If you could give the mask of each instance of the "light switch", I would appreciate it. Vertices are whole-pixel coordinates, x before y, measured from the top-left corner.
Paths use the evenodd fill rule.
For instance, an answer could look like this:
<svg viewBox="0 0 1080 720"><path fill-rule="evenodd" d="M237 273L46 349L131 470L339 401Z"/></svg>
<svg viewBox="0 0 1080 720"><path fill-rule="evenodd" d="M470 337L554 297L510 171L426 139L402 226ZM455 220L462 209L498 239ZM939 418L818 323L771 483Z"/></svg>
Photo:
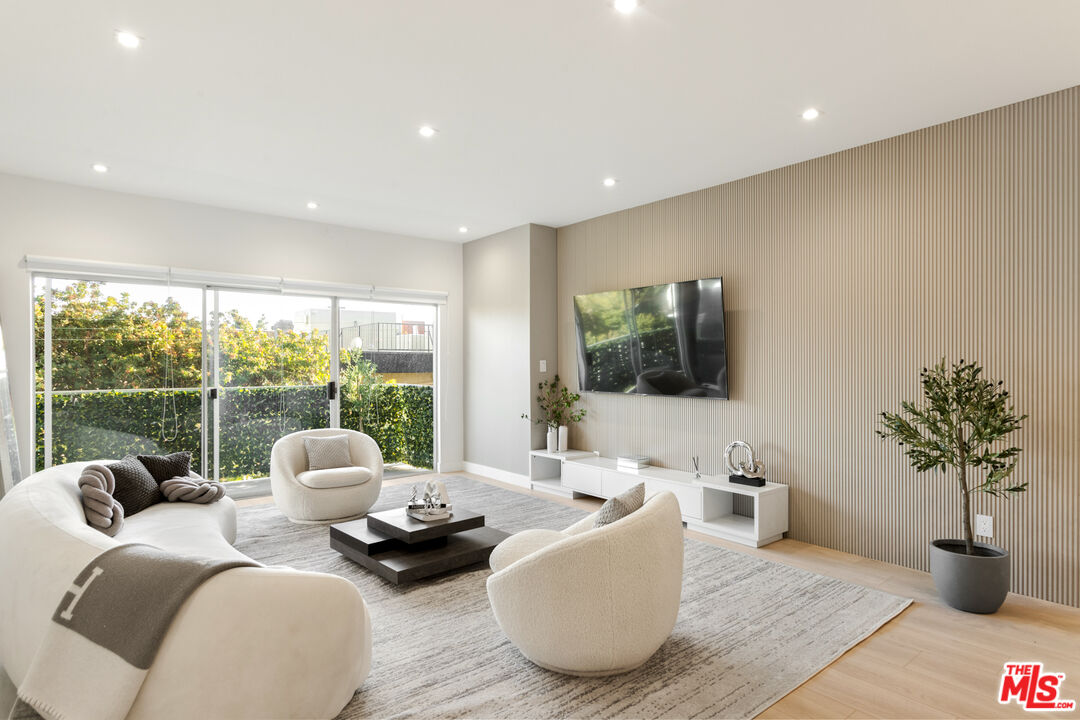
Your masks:
<svg viewBox="0 0 1080 720"><path fill-rule="evenodd" d="M546 360L540 360L539 363L539 372L543 373L547 372L547 364Z"/></svg>

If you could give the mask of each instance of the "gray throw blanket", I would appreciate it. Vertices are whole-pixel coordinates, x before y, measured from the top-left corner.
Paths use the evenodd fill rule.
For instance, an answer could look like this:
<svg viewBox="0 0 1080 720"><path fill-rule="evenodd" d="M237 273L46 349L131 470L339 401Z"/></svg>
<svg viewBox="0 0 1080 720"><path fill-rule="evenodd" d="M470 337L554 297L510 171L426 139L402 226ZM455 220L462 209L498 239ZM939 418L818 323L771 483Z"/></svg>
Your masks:
<svg viewBox="0 0 1080 720"><path fill-rule="evenodd" d="M221 571L244 566L260 566L253 561L224 560L176 555L148 545L130 544L109 549L90 562L76 578L60 602L44 638L19 689L11 720L30 718L53 720L120 720L127 715L172 620L187 598L204 582Z"/></svg>

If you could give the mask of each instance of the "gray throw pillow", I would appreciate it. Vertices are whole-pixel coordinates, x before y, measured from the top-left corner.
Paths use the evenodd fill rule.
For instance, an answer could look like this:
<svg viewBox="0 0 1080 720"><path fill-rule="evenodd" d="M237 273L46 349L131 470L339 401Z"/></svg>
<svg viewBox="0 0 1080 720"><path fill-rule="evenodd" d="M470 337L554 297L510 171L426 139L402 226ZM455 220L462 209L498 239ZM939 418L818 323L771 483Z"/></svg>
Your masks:
<svg viewBox="0 0 1080 720"><path fill-rule="evenodd" d="M164 455L138 455L137 459L144 465L158 483L177 477L187 477L190 471L191 453L186 451Z"/></svg>
<svg viewBox="0 0 1080 720"><path fill-rule="evenodd" d="M640 483L628 490L607 500L601 507L594 520L594 528L599 528L617 521L629 515L643 505L645 492L644 484Z"/></svg>
<svg viewBox="0 0 1080 720"><path fill-rule="evenodd" d="M157 481L145 466L133 455L128 455L118 462L105 465L111 472L115 481L115 487L112 496L123 508L124 514L127 518L163 500Z"/></svg>
<svg viewBox="0 0 1080 720"><path fill-rule="evenodd" d="M342 467L347 467L352 465L349 449L349 439L347 435L333 435L335 436L311 437L305 437L304 442L308 460L308 470L332 469Z"/></svg>

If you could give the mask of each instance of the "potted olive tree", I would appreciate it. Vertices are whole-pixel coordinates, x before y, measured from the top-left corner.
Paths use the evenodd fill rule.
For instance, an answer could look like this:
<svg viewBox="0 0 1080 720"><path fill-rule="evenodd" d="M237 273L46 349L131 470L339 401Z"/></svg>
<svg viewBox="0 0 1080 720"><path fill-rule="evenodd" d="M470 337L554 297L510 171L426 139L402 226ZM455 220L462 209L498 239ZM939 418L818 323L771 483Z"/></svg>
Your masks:
<svg viewBox="0 0 1080 720"><path fill-rule="evenodd" d="M538 394L536 399L541 415L531 419L528 413L523 413L521 417L547 426L547 452L565 452L568 447L568 425L581 420L586 416L586 409L574 407L580 399L580 395L572 392L566 387L560 384L560 377L556 374L551 381L541 381L538 385Z"/></svg>
<svg viewBox="0 0 1080 720"><path fill-rule="evenodd" d="M944 358L935 366L920 372L923 403L901 402L901 413L881 412L881 428L875 431L881 438L897 440L914 468L920 472L940 470L944 478L954 475L960 495L963 539L937 539L930 544L931 574L940 595L950 606L967 612L994 613L1004 601L1010 585L1010 558L1006 549L973 540L970 495L976 491L1007 498L1026 489L1028 483L1011 480L1021 449L1015 446L1003 447L1005 438L1020 427L1027 415L1017 415L1003 383L984 379L981 366L961 360L947 368Z"/></svg>

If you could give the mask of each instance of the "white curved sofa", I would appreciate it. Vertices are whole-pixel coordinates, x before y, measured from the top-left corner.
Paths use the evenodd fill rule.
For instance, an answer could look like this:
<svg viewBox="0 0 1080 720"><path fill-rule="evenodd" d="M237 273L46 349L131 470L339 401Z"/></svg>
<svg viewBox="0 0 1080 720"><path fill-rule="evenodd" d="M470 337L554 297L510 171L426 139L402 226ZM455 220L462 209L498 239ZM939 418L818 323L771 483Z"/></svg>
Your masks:
<svg viewBox="0 0 1080 720"><path fill-rule="evenodd" d="M174 619L127 718L332 718L344 707L370 671L371 631L367 608L355 585L337 576L280 568L242 568L232 569L212 577L192 594ZM113 539L85 524L77 478L85 463L71 463L36 473L17 485L0 502L0 660L15 684L21 683L60 599L87 562L109 548L120 544L146 543L174 553L228 559L246 557L231 546L236 534L236 506L229 497L208 505L162 502L125 519L123 528Z"/></svg>
<svg viewBox="0 0 1080 720"><path fill-rule="evenodd" d="M610 675L632 670L647 661L668 638L676 622L681 595L683 563L683 530L678 502L671 492L661 492L647 499L642 507L617 522L594 529L595 512L563 531L529 530L513 535L495 548L489 560L493 571L487 581L488 596L499 626L526 657L543 668L567 674L590 676Z"/></svg>
<svg viewBox="0 0 1080 720"><path fill-rule="evenodd" d="M377 443L366 434L351 430L326 428L294 432L278 440L272 448L270 474L271 488L275 504L291 521L299 523L313 523L346 520L365 514L377 501L381 490L383 471L383 459ZM345 435L349 437L350 456L354 467L308 471L308 462L304 439L308 437L323 437Z"/></svg>

